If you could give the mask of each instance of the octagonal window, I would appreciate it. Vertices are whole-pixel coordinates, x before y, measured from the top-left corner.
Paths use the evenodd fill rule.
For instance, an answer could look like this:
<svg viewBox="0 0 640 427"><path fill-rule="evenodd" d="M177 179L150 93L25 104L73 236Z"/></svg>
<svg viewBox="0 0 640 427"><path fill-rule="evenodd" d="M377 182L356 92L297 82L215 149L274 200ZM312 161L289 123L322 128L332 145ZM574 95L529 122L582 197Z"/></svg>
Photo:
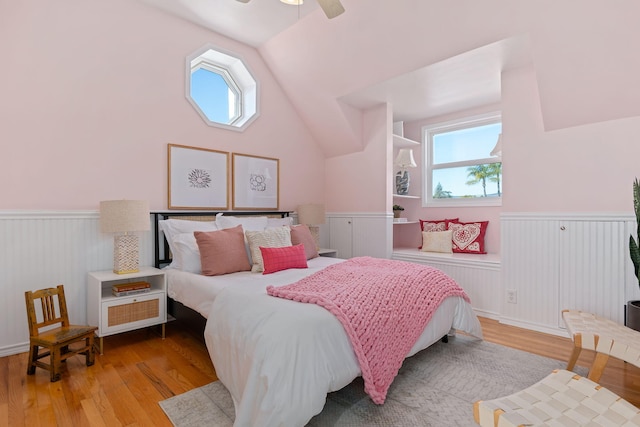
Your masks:
<svg viewBox="0 0 640 427"><path fill-rule="evenodd" d="M242 61L242 60L213 48L207 47L197 52L187 59L187 98L206 123L212 126L235 130L242 130L257 117L257 83Z"/></svg>

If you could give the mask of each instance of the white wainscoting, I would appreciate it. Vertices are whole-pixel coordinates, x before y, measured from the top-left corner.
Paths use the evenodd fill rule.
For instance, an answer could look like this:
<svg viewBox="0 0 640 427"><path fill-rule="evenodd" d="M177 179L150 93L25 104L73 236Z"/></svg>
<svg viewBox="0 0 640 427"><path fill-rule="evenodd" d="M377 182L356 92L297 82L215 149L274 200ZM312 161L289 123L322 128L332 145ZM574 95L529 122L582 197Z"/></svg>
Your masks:
<svg viewBox="0 0 640 427"><path fill-rule="evenodd" d="M328 244L330 248L337 250L337 257L345 259L360 256L369 256L381 258L390 258L393 238L392 231L393 219L391 214L383 213L361 213L328 213L325 233L329 234Z"/></svg>
<svg viewBox="0 0 640 427"><path fill-rule="evenodd" d="M629 234L635 234L635 218L632 214L608 213L502 213L501 218L501 253L498 257L499 263L475 263L465 260L429 259L427 263L441 269L458 281L470 295L475 310L481 315L498 319L503 323L557 335L567 336L561 317L561 309L576 309L588 311L624 324L624 305L629 300L640 299L640 293L628 253ZM327 218L331 237L329 244L337 242L339 252L351 256L372 255L366 251L377 252L373 244L382 245L377 249L383 254L374 256L386 257L383 253L386 229L381 221L364 222L358 214L333 214ZM411 254L400 255L397 250L387 257L420 262L424 260ZM507 291L515 291L516 303L507 302ZM379 240L370 241L373 235Z"/></svg>
<svg viewBox="0 0 640 427"><path fill-rule="evenodd" d="M624 306L627 300L638 298L638 289L627 248L630 233L635 230L635 217L630 214L552 214L505 213L501 215L502 281L504 296L509 289L517 292L517 304L509 304L503 296L501 322L550 333L564 334L564 325L560 316L563 309L576 309L591 312L624 324Z"/></svg>
<svg viewBox="0 0 640 427"><path fill-rule="evenodd" d="M452 278L463 288L470 298L474 310L480 315L495 319L499 318L501 306L500 302L501 288L501 260L497 254L480 255L468 254L450 254L428 253L422 252L417 249L394 249L391 259L413 262L428 265L440 269Z"/></svg>
<svg viewBox="0 0 640 427"><path fill-rule="evenodd" d="M563 335L560 312L564 308L587 310L623 323L623 307L627 300L640 298L640 293L627 251L629 235L635 232L635 217L630 214L540 214L506 213L501 216L502 251L499 272L495 266L485 269L442 263L442 269L452 275L469 293L475 307L481 314L499 318L501 322L536 330ZM98 212L0 211L0 325L0 357L28 350L28 338L24 291L64 284L72 322L86 322L86 278L89 271L107 270L112 267L113 238L99 231ZM391 258L392 218L387 214L346 213L327 215L329 222L322 227L321 241L332 248L332 236L348 236L346 247L333 248L355 256L366 255ZM141 233L140 265L153 265L152 232ZM517 304L506 303L506 289L517 291Z"/></svg>
<svg viewBox="0 0 640 427"><path fill-rule="evenodd" d="M100 232L98 223L99 215L97 211L90 212L0 211L0 326L0 357L28 351L28 331L24 291L64 284L71 323L86 323L86 285L88 272L111 269L113 265L113 237ZM142 265L152 265L152 232L140 233L140 259Z"/></svg>

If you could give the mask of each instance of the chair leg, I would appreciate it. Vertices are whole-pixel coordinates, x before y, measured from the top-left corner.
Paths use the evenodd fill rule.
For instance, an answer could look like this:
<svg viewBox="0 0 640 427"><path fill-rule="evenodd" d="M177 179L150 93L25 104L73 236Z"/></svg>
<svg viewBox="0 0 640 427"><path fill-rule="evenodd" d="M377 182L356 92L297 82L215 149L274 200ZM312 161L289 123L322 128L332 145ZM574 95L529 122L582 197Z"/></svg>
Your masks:
<svg viewBox="0 0 640 427"><path fill-rule="evenodd" d="M61 375L60 370L61 366L60 355L61 348L50 349L50 382L55 382L61 379Z"/></svg>
<svg viewBox="0 0 640 427"><path fill-rule="evenodd" d="M62 347L60 352L61 356L67 353L69 353L69 346L64 346ZM61 363L66 363L66 359L62 359L64 360L61 360Z"/></svg>
<svg viewBox="0 0 640 427"><path fill-rule="evenodd" d="M598 352L590 369L588 375L588 379L594 382L598 382L604 370L609 357L609 354L600 353Z"/></svg>
<svg viewBox="0 0 640 427"><path fill-rule="evenodd" d="M92 335L86 338L86 344L88 348L87 352L86 353L86 366L90 366L94 365L95 361L95 357L94 338L93 333Z"/></svg>
<svg viewBox="0 0 640 427"><path fill-rule="evenodd" d="M572 353L567 364L567 366L566 370L571 371L573 370L581 352L582 348L578 346L574 346Z"/></svg>
<svg viewBox="0 0 640 427"><path fill-rule="evenodd" d="M33 375L35 372L36 367L35 362L37 360L39 347L38 346L30 345L27 371L27 375Z"/></svg>

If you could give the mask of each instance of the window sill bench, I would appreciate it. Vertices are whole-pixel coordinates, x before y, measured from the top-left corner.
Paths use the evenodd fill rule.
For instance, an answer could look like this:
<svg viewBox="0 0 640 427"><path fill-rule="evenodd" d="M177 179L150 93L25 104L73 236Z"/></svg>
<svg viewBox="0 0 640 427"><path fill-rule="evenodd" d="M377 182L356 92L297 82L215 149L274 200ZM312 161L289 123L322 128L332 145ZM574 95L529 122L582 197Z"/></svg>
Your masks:
<svg viewBox="0 0 640 427"><path fill-rule="evenodd" d="M448 265L493 269L500 270L501 263L500 254L487 254L441 253L431 252L424 252L416 248L394 248L392 254L392 259L427 264L434 263Z"/></svg>

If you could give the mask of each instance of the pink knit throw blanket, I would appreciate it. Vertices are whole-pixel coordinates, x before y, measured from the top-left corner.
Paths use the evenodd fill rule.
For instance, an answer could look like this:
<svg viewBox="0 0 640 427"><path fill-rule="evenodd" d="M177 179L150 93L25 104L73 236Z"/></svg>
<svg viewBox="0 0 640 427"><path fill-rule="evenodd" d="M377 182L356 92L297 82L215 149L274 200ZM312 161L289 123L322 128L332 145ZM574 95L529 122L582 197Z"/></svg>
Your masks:
<svg viewBox="0 0 640 427"><path fill-rule="evenodd" d="M469 303L469 297L456 282L438 269L413 263L366 257L358 257L328 267L295 283L280 287L267 286L267 291L269 295L306 303L314 303L323 307L335 315L343 325L359 362L365 384L365 390L376 404L384 403L388 389L399 370L405 358L444 299L450 296L461 296Z"/></svg>

